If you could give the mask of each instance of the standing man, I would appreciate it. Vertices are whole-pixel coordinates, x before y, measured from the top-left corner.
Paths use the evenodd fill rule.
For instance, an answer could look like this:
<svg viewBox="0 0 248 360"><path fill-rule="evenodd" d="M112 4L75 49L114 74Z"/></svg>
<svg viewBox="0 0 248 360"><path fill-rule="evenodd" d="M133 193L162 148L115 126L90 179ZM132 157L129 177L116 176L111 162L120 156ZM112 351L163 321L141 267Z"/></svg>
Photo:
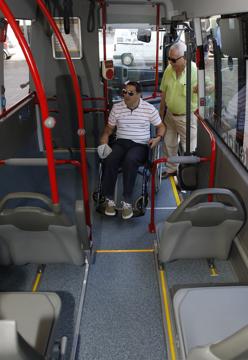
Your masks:
<svg viewBox="0 0 248 360"><path fill-rule="evenodd" d="M164 139L165 143L165 150L166 156L176 156L178 152L179 137L184 151L186 151L186 62L185 58L186 44L180 41L170 47L168 59L169 63L164 73L160 88L162 92L160 107L160 115L166 126L166 134ZM191 62L191 127L190 150L194 151L196 147L197 137L197 121L194 112L197 108L198 99L197 94L197 69L195 63ZM176 174L177 166L176 164L167 162L166 167L166 171L163 175L163 179Z"/></svg>
<svg viewBox="0 0 248 360"><path fill-rule="evenodd" d="M110 113L108 121L100 141L101 144L107 144L110 136L115 128L117 129L116 134L117 139L112 148L112 152L107 157L104 161L104 170L102 184L102 188L103 194L106 198L106 202L105 215L112 216L116 215L116 205L114 201L114 190L118 174L118 170L121 165L123 176L123 194L124 200L122 203L122 219L128 219L133 216L132 201L132 195L139 166L143 165L147 159L148 153L148 145L152 148L156 146L164 136L165 129L158 112L154 106L141 99L141 85L137 82L130 81L124 85L122 92L124 100L114 105ZM150 139L150 124L156 126L156 138Z"/></svg>

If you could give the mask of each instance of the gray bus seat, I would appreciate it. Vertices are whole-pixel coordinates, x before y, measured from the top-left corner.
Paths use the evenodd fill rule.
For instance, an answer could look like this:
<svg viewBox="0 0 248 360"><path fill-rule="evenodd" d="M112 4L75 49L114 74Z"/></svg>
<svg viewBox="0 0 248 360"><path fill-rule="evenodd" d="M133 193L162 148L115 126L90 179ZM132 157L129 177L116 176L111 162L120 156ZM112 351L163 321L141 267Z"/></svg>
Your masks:
<svg viewBox="0 0 248 360"><path fill-rule="evenodd" d="M84 264L84 256L83 249L87 244L88 240L87 229L84 221L84 208L80 205L81 201L76 202L76 218L81 220L79 228L75 225L63 214L58 206L54 206L49 198L42 194L32 193L19 193L9 194L2 199L0 203L0 265L21 265L29 263L41 264L46 263L65 263L79 265ZM20 206L12 209L5 207L9 200L23 199L24 198L33 199L41 201L45 204L48 210L40 207L26 206Z"/></svg>
<svg viewBox="0 0 248 360"><path fill-rule="evenodd" d="M0 293L0 359L9 360L24 360L28 359L37 360L46 359L50 358L54 342L54 334L61 307L61 300L57 294L48 292L40 293L25 293L19 292L17 293Z"/></svg>
<svg viewBox="0 0 248 360"><path fill-rule="evenodd" d="M232 242L244 223L245 217L245 210L235 194L231 191L227 189L222 189L214 188L212 189L203 189L194 191L168 218L165 222L159 224L157 234L158 240L159 262L166 262L178 259L193 258L208 258L227 259ZM207 202L208 195L214 195L214 201ZM218 194L218 199L215 198Z"/></svg>
<svg viewBox="0 0 248 360"><path fill-rule="evenodd" d="M221 286L217 287L213 287L191 288L181 289L176 292L173 301L173 305L181 353L180 359L195 360L201 359L204 360L243 360L248 359L248 314L247 310L248 296L248 286Z"/></svg>

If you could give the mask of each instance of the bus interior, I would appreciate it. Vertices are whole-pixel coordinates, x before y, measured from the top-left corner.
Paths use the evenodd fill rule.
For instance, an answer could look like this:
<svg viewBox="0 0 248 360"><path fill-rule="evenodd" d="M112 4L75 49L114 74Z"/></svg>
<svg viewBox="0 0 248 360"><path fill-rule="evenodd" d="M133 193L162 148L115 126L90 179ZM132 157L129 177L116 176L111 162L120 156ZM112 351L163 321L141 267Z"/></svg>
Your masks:
<svg viewBox="0 0 248 360"><path fill-rule="evenodd" d="M0 0L0 87L1 91L0 112L0 360L139 360L248 360L248 227L247 223L248 199L248 7L246 1L148 0ZM189 151L190 129L186 135L186 153L181 149L174 159L165 156L163 138L154 150L148 163L139 171L135 185L134 217L123 221L118 210L116 217L104 216L105 199L101 194L102 165L97 152L100 138L112 107L122 100L122 87L128 80L142 84L142 98L159 110L161 99L160 82L169 62L168 53L171 45L182 40L188 46L185 55L189 74L192 61L197 65L198 107L194 114L197 119L197 146L194 152ZM190 128L191 79L187 75L186 98L186 129ZM166 163L172 161L178 164L177 175L162 179ZM116 204L122 202L122 176L120 172L115 189ZM9 57L5 54L8 41L14 49Z"/></svg>

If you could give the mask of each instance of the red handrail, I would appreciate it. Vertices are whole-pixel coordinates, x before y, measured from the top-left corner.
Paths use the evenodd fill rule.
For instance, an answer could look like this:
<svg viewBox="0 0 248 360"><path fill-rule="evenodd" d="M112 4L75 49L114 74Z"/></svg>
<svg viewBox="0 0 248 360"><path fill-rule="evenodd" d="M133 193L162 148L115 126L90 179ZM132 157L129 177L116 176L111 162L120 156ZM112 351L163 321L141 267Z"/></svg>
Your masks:
<svg viewBox="0 0 248 360"><path fill-rule="evenodd" d="M106 8L106 4L105 0L99 0L99 3L102 10L102 23L103 35L102 33L103 39L103 60L105 61L107 60L107 56L106 37L106 23L107 19ZM105 78L104 80L104 93L105 105L105 109L104 116L105 124L107 124L108 118L108 82Z"/></svg>
<svg viewBox="0 0 248 360"><path fill-rule="evenodd" d="M76 101L78 117L78 133L80 145L81 165L82 186L85 214L86 224L91 227L90 213L89 198L88 184L87 169L87 163L85 147L85 138L84 119L82 101L79 83L76 72L67 47L65 42L57 25L54 20L43 1L44 0L36 0L36 1L53 30L59 42L64 54L66 58L67 64L72 78Z"/></svg>
<svg viewBox="0 0 248 360"><path fill-rule="evenodd" d="M209 161L210 163L209 186L209 188L213 188L214 186L215 169L216 151L216 141L214 135L199 115L198 111L196 111L195 114L198 120L205 130L209 136L210 137L211 145L211 153L209 157L200 157L200 162L204 162ZM168 158L164 157L166 158L161 158L154 161L153 161L152 165L152 169L151 174L152 172L151 187L151 211L149 228L149 232L153 233L156 231L155 222L155 177L157 166L160 163L166 163ZM212 202L212 195L209 195L208 200Z"/></svg>
<svg viewBox="0 0 248 360"><path fill-rule="evenodd" d="M159 59L159 33L160 15L160 5L158 4L155 6L157 7L156 18L156 58L155 75L155 87L154 91L152 95L153 98L157 97L158 88L159 82L158 65Z"/></svg>
<svg viewBox="0 0 248 360"><path fill-rule="evenodd" d="M5 1L6 0L0 0L0 9L5 17L8 21L21 47L26 60L35 85L38 99L40 104L42 121L44 137L45 144L48 164L49 182L50 180L51 194L52 201L55 205L59 203L58 189L57 184L54 157L53 151L52 142L51 130L47 127L46 128L45 122L49 116L48 111L48 106L44 90L38 71L35 61L33 57L30 49L13 15Z"/></svg>
<svg viewBox="0 0 248 360"><path fill-rule="evenodd" d="M205 122L199 114L199 113L198 109L195 113L196 116L198 120L201 124L202 126L208 134L210 138L211 146L210 166L209 183L209 188L213 188L214 187L215 171L216 152L216 140L212 132L209 128Z"/></svg>

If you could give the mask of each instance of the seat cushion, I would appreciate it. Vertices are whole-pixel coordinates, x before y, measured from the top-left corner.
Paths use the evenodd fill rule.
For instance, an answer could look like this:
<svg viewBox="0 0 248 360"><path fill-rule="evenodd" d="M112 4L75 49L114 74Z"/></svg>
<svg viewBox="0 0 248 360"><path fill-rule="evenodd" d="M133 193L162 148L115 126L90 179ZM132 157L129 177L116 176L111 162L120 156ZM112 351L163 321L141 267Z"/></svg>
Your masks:
<svg viewBox="0 0 248 360"><path fill-rule="evenodd" d="M248 298L248 286L221 286L217 287L208 287L181 289L176 292L173 301L174 310L181 348L184 354L185 359L190 350L198 346L202 346L214 343L224 339L248 324L248 314L247 310Z"/></svg>

